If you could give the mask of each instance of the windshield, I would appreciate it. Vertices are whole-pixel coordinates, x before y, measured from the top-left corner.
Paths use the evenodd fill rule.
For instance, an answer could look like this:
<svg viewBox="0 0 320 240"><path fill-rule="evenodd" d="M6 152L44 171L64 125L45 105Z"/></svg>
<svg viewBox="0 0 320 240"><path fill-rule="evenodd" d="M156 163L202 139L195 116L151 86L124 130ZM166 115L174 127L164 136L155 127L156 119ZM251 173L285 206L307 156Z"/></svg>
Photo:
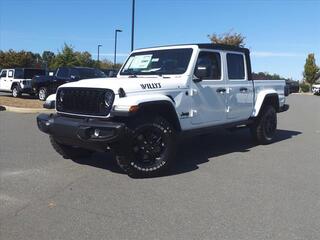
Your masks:
<svg viewBox="0 0 320 240"><path fill-rule="evenodd" d="M140 52L131 54L120 73L120 75L151 75L174 74L183 74L187 69L192 53L192 48L186 48L184 49L175 49L159 50Z"/></svg>

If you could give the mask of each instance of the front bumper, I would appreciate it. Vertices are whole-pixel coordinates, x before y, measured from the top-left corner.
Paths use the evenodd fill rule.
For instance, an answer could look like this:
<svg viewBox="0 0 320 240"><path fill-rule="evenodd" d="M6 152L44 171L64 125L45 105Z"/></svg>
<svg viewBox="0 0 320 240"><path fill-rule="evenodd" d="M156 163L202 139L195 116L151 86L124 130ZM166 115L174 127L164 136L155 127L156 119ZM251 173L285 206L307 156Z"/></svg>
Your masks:
<svg viewBox="0 0 320 240"><path fill-rule="evenodd" d="M37 116L37 124L39 129L43 132L53 136L56 140L62 144L80 147L93 150L100 151L105 151L114 143L121 142L125 137L125 124L94 119L88 118L75 118L67 117L55 114L41 114Z"/></svg>

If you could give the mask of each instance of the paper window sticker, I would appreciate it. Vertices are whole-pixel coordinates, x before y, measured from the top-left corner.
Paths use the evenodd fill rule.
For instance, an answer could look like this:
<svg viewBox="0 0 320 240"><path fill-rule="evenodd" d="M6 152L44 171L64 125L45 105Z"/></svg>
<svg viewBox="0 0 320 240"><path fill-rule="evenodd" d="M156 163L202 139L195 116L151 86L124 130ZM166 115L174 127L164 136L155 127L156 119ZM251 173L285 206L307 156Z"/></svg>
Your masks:
<svg viewBox="0 0 320 240"><path fill-rule="evenodd" d="M144 69L148 67L152 57L152 54L148 54L150 55L143 55L135 56L133 61L130 67L130 68L135 69Z"/></svg>

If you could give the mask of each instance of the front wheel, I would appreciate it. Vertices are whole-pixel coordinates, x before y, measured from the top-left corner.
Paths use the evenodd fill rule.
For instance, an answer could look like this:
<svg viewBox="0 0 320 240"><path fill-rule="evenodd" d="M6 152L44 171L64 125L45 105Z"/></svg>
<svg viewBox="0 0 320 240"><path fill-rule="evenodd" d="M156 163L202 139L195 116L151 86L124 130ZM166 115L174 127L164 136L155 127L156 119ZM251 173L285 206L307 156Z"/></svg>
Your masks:
<svg viewBox="0 0 320 240"><path fill-rule="evenodd" d="M158 175L164 172L172 163L175 155L176 141L176 132L170 123L165 118L160 117L150 119L140 120L131 127L130 128L132 134L130 143L128 147L130 147L126 154L121 154L121 151L117 153L116 159L119 166L131 177L149 177Z"/></svg>
<svg viewBox="0 0 320 240"><path fill-rule="evenodd" d="M253 137L258 143L263 144L267 144L271 143L274 138L277 128L277 118L276 111L274 107L270 105L268 105L262 109L262 113L261 114L250 127L251 132Z"/></svg>

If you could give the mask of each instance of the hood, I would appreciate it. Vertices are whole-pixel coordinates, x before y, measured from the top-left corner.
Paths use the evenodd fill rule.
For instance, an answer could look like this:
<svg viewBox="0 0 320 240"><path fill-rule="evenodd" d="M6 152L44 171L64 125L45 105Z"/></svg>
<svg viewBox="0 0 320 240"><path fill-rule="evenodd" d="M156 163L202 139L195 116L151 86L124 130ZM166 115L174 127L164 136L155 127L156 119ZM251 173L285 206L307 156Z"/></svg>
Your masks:
<svg viewBox="0 0 320 240"><path fill-rule="evenodd" d="M119 88L123 88L126 93L140 92L143 91L165 90L172 89L183 88L187 80L181 76L177 77L164 78L159 76L160 77L146 77L138 78L140 77L134 78L102 78L88 79L75 82L68 83L59 87L66 87L89 88L94 88L109 89L113 90L116 95L118 92Z"/></svg>

